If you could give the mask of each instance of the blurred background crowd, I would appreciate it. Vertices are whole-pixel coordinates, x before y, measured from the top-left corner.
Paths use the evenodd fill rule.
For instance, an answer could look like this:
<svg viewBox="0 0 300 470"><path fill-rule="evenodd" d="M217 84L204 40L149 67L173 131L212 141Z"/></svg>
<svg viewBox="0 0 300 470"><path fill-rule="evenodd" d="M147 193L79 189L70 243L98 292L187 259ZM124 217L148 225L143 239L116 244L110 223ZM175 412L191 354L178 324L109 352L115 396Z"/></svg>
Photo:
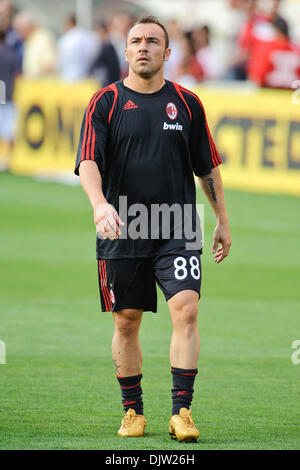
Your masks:
<svg viewBox="0 0 300 470"><path fill-rule="evenodd" d="M249 80L261 86L276 88L291 88L292 82L300 77L300 11L298 21L292 27L282 11L286 0L220 0L235 20L235 25L226 19L228 31L222 35L217 29L217 24L201 23L201 17L191 20L190 16L194 14L192 6L197 10L197 4L203 4L209 9L218 2L202 0L186 2L189 7L186 18L161 15L160 19L165 23L169 32L172 52L171 58L166 67L166 78L191 86L200 82L214 80ZM60 24L55 27L40 14L44 1L36 2L39 8L23 9L19 7L27 2L0 0L0 78L8 84L8 100L11 92L13 77L18 74L32 78L39 78L51 75L55 75L66 81L72 82L92 77L104 86L127 75L127 65L124 59L124 51L126 34L129 28L141 13L156 14L156 8L149 8L148 2L118 2L118 13L114 2L94 2L92 12L87 8L86 15L91 14L90 28L86 28L87 18L81 19L79 9L75 12L71 11L59 20ZM84 15L84 5L80 13ZM220 14L216 8L215 15Z"/></svg>
<svg viewBox="0 0 300 470"><path fill-rule="evenodd" d="M20 76L31 79L40 79L46 77L56 77L66 82L72 83L90 78L95 79L102 87L127 75L128 67L124 57L126 32L141 14L155 14L166 26L170 37L171 57L165 68L165 78L178 82L187 87L192 87L200 83L245 83L267 88L291 89L300 77L300 0L167 0L163 2L106 0L67 0L63 2L40 0L0 0L0 80L5 83L5 107L0 105L0 129L3 138L13 134L12 124L14 111L12 102L15 77Z"/></svg>

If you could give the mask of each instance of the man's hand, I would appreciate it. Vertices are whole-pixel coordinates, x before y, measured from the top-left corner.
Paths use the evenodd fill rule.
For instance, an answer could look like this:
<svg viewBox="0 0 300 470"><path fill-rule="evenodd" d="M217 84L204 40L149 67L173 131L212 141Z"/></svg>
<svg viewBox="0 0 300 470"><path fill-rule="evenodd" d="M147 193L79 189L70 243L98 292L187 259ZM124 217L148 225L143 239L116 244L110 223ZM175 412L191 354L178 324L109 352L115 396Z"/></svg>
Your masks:
<svg viewBox="0 0 300 470"><path fill-rule="evenodd" d="M121 233L119 226L124 225L114 207L107 202L102 191L102 179L96 162L91 160L87 160L80 163L79 171L81 184L89 199L94 211L94 221L97 232L103 239L108 239L113 240L118 239Z"/></svg>
<svg viewBox="0 0 300 470"><path fill-rule="evenodd" d="M94 221L96 228L98 234L104 239L108 239L113 240L118 239L121 233L119 226L125 225L121 220L117 212L112 205L106 203L98 204L94 211Z"/></svg>
<svg viewBox="0 0 300 470"><path fill-rule="evenodd" d="M225 204L223 186L219 167L214 167L210 173L202 177L199 177L199 182L217 218L217 224L213 234L213 243L212 252L215 256L214 257L215 262L218 263L222 262L224 258L228 256L231 244L231 238L227 214ZM222 248L219 248L219 244L221 244Z"/></svg>
<svg viewBox="0 0 300 470"><path fill-rule="evenodd" d="M224 258L228 256L231 245L231 239L229 227L228 223L224 224L218 222L213 234L213 242L212 253L215 253L214 259L216 263L222 262ZM218 247L220 243L223 247L219 248Z"/></svg>

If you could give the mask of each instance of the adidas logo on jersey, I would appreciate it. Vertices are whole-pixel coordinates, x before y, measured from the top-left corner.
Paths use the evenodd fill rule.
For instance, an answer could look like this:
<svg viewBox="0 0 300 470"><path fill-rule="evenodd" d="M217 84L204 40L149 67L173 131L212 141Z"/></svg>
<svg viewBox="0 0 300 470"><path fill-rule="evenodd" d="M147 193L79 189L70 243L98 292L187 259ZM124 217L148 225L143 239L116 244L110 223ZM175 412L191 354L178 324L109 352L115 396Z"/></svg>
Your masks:
<svg viewBox="0 0 300 470"><path fill-rule="evenodd" d="M123 106L123 110L135 109L138 108L138 104L137 106L133 101L129 100L128 100L126 104Z"/></svg>
<svg viewBox="0 0 300 470"><path fill-rule="evenodd" d="M173 124L169 124L166 122L164 122L163 129L164 130L177 130L182 131L183 129L182 125L178 124L180 123Z"/></svg>

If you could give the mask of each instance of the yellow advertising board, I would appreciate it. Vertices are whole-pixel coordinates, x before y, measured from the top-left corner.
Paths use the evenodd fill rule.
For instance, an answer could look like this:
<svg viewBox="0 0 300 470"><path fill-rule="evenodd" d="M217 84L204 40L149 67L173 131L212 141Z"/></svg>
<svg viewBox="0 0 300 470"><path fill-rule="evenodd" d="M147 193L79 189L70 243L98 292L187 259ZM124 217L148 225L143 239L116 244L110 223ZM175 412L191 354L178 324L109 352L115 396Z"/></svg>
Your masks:
<svg viewBox="0 0 300 470"><path fill-rule="evenodd" d="M75 84L68 84L55 80L32 81L20 79L16 85L15 98L19 114L17 137L10 167L12 172L28 175L58 175L73 170L83 114L86 107L92 95L97 89L97 85L93 82L83 82Z"/></svg>
<svg viewBox="0 0 300 470"><path fill-rule="evenodd" d="M213 137L224 163L221 167L224 185L229 188L254 191L277 192L300 195L300 99L295 99L297 91L260 90L224 89L200 87L195 90L204 104ZM30 175L58 175L73 171L83 112L92 95L97 89L95 82L84 82L70 85L57 81L27 81L21 78L17 85L15 97L20 114L17 139L10 168L12 172Z"/></svg>
<svg viewBox="0 0 300 470"><path fill-rule="evenodd" d="M271 90L245 90L229 91L199 87L196 92L204 104L208 120L215 143L224 163L221 168L224 185L229 188L265 192L273 192L300 195L300 102L297 91Z"/></svg>

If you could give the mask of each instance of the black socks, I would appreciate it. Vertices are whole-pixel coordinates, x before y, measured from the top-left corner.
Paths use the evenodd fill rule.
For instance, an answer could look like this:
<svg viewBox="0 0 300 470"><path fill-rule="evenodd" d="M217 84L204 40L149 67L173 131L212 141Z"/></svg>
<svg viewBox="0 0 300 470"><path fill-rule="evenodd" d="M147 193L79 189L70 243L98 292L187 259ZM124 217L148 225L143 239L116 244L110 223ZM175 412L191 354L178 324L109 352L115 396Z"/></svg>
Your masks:
<svg viewBox="0 0 300 470"><path fill-rule="evenodd" d="M185 408L189 409L192 401L193 395L194 390L193 389L195 378L198 372L198 369L184 369L171 367L171 371L173 378L172 401L173 406L172 409L172 415L179 414L180 408Z"/></svg>
<svg viewBox="0 0 300 470"><path fill-rule="evenodd" d="M171 371L173 378L172 401L172 415L179 414L180 408L185 408L189 409L192 401L194 389L193 388L195 379L199 369L184 369L171 367ZM116 375L121 389L122 401L125 413L131 408L135 410L136 414L143 414L142 390L141 385L142 374L136 375L138 376L124 377Z"/></svg>
<svg viewBox="0 0 300 470"><path fill-rule="evenodd" d="M135 376L127 377L123 377L116 375L121 389L122 401L125 413L131 408L135 410L136 414L143 415L143 410L142 391L141 384L142 374Z"/></svg>

